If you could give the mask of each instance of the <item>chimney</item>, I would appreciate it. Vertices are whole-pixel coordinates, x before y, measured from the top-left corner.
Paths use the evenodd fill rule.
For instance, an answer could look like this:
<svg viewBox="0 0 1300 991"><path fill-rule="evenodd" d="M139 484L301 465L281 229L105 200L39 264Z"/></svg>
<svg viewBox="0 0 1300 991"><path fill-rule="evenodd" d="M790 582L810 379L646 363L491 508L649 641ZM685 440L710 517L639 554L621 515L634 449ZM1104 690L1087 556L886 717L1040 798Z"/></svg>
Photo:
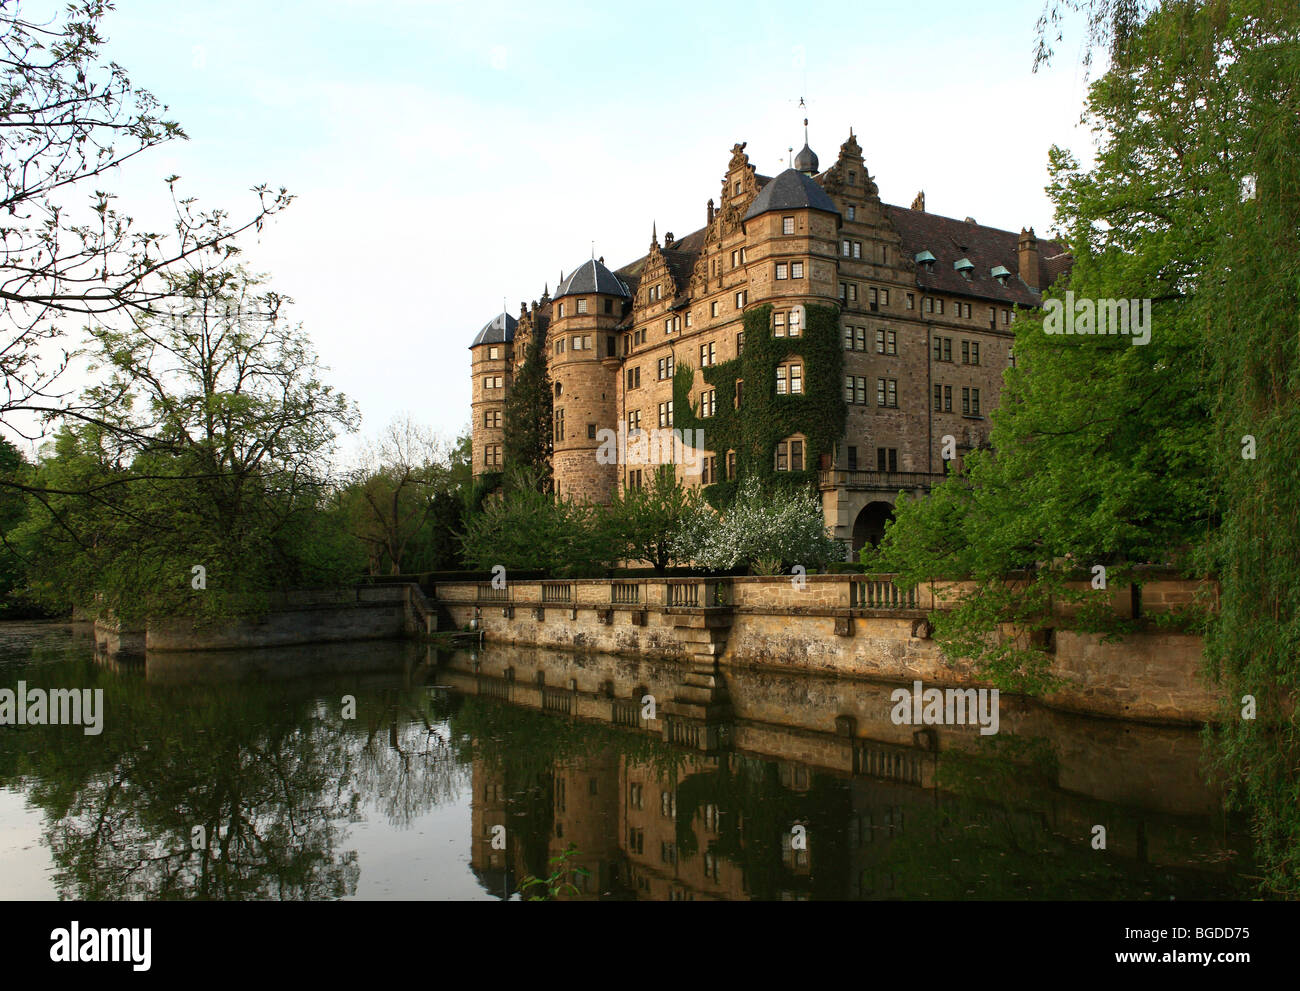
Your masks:
<svg viewBox="0 0 1300 991"><path fill-rule="evenodd" d="M1022 229L1018 242L1019 276L1031 288L1036 290L1041 288L1040 281L1040 264L1038 244L1033 228L1026 230Z"/></svg>
<svg viewBox="0 0 1300 991"><path fill-rule="evenodd" d="M664 247L671 247L674 242L674 236L672 232L667 232L664 237Z"/></svg>
<svg viewBox="0 0 1300 991"><path fill-rule="evenodd" d="M925 196L924 191L921 191L916 195L910 209L925 213Z"/></svg>

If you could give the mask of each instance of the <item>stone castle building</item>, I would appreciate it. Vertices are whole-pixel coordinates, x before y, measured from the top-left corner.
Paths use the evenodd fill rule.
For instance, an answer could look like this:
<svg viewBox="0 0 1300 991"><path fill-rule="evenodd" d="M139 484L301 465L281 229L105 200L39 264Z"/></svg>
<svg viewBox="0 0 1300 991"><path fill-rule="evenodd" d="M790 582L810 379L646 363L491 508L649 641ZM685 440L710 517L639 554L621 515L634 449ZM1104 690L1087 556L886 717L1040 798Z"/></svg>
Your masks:
<svg viewBox="0 0 1300 991"><path fill-rule="evenodd" d="M606 501L618 487L642 485L650 472L631 457L615 461L597 456L606 431L637 432L680 425L682 398L707 439L697 458L679 460L678 471L688 485L733 482L739 469L735 450L707 450L708 427L723 394L742 420L749 395L796 412L806 402L810 421L767 446L773 472L806 473L815 479L832 532L857 548L878 538L899 491L924 491L946 472L945 445L960 465L962 453L988 444L988 414L997 404L1004 370L1014 364L1012 323L1017 308L1039 307L1042 293L1071 263L1061 244L1037 239L1031 226L1017 233L927 213L922 192L908 209L883 203L851 130L834 163L823 171L807 141L789 169L774 177L757 174L741 144L734 145L717 200L708 200L704 226L681 238L654 233L646 255L614 271L592 258L567 273L551 295L490 320L471 344L474 472L481 474L502 468L504 401L533 336L542 335L554 398L553 477L558 494L591 501ZM713 370L743 355L747 322L762 310L776 357L763 382L709 381ZM843 364L833 382L806 357L813 308L834 307ZM817 452L809 441L832 393L843 406L844 433Z"/></svg>

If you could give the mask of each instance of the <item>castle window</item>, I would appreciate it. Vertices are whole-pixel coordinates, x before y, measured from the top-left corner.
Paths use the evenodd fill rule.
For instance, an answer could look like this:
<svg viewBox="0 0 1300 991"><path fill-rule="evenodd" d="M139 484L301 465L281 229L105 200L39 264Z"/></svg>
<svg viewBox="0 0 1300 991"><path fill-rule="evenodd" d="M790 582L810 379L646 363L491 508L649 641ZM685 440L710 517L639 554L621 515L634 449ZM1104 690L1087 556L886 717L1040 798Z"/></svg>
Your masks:
<svg viewBox="0 0 1300 991"><path fill-rule="evenodd" d="M799 279L803 278L803 269L804 267L802 262L791 262L791 277L794 279Z"/></svg>
<svg viewBox="0 0 1300 991"><path fill-rule="evenodd" d="M554 426L555 424L554 437L555 441L559 442L564 440L564 409L556 409L554 415Z"/></svg>
<svg viewBox="0 0 1300 991"><path fill-rule="evenodd" d="M628 433L632 434L640 431L641 415L640 410L634 410L627 413Z"/></svg>
<svg viewBox="0 0 1300 991"><path fill-rule="evenodd" d="M739 250L733 250L731 253L731 267L734 268L738 266L739 262L740 254Z"/></svg>
<svg viewBox="0 0 1300 991"><path fill-rule="evenodd" d="M804 471L804 442L802 438L791 438L777 443L775 455L775 469L779 471Z"/></svg>
<svg viewBox="0 0 1300 991"><path fill-rule="evenodd" d="M741 191L741 182L735 180L733 190L733 195L740 195Z"/></svg>
<svg viewBox="0 0 1300 991"><path fill-rule="evenodd" d="M738 310L743 309L747 302L747 290L743 290L736 293L735 300L736 307Z"/></svg>
<svg viewBox="0 0 1300 991"><path fill-rule="evenodd" d="M897 380L880 378L877 381L877 406L882 407L897 408Z"/></svg>
<svg viewBox="0 0 1300 991"><path fill-rule="evenodd" d="M685 326L689 329L692 325L692 313L688 310L685 315Z"/></svg>
<svg viewBox="0 0 1300 991"><path fill-rule="evenodd" d="M1010 323L1010 310L1006 309L1002 309L1002 324L1005 326Z"/></svg>
<svg viewBox="0 0 1300 991"><path fill-rule="evenodd" d="M716 411L716 390L709 390L701 393L700 408L700 417L712 417Z"/></svg>
<svg viewBox="0 0 1300 991"><path fill-rule="evenodd" d="M845 326L844 331L844 348L847 350L853 350L854 344L854 328L850 326Z"/></svg>
<svg viewBox="0 0 1300 991"><path fill-rule="evenodd" d="M906 295L906 308L912 311L915 307L915 298L914 293L908 292Z"/></svg>
<svg viewBox="0 0 1300 991"><path fill-rule="evenodd" d="M498 375L499 376L486 376L484 379L484 389L499 389L503 387L503 377Z"/></svg>
<svg viewBox="0 0 1300 991"><path fill-rule="evenodd" d="M782 233L785 235L790 235L795 233L794 222L794 216L782 217Z"/></svg>
<svg viewBox="0 0 1300 991"><path fill-rule="evenodd" d="M496 360L500 358L500 350L499 346L490 346L488 350L488 360Z"/></svg>
<svg viewBox="0 0 1300 991"><path fill-rule="evenodd" d="M857 470L858 465L857 456L857 446L847 446L847 466L848 470Z"/></svg>
<svg viewBox="0 0 1300 991"><path fill-rule="evenodd" d="M487 445L484 449L484 463L485 467L499 466L501 463L501 445Z"/></svg>
<svg viewBox="0 0 1300 991"><path fill-rule="evenodd" d="M856 218L856 208L854 205L850 205L847 207L848 213L848 217L846 218L850 221L854 221Z"/></svg>
<svg viewBox="0 0 1300 991"><path fill-rule="evenodd" d="M944 312L944 299L937 299L936 304L937 311L941 316Z"/></svg>
<svg viewBox="0 0 1300 991"><path fill-rule="evenodd" d="M888 355L897 355L897 341L896 332L889 329L886 333L886 349L885 353Z"/></svg>
<svg viewBox="0 0 1300 991"><path fill-rule="evenodd" d="M597 429L596 424L590 422L587 426L587 436L590 441L596 439Z"/></svg>
<svg viewBox="0 0 1300 991"><path fill-rule="evenodd" d="M585 298L579 298L576 302L576 314L584 314L588 312L588 300Z"/></svg>
<svg viewBox="0 0 1300 991"><path fill-rule="evenodd" d="M793 362L776 366L776 391L778 395L802 393L802 363Z"/></svg>
<svg viewBox="0 0 1300 991"><path fill-rule="evenodd" d="M716 355L716 342L708 342L710 343L700 345L700 363L702 367L715 365Z"/></svg>
<svg viewBox="0 0 1300 991"><path fill-rule="evenodd" d="M665 335L671 335L672 331L672 320L673 319L669 318L664 320L664 331Z"/></svg>
<svg viewBox="0 0 1300 991"><path fill-rule="evenodd" d="M867 351L866 334L866 327L858 327L856 330L856 349L862 351Z"/></svg>
<svg viewBox="0 0 1300 991"><path fill-rule="evenodd" d="M728 451L726 458L726 476L728 480L734 479L735 475L735 451Z"/></svg>
<svg viewBox="0 0 1300 991"><path fill-rule="evenodd" d="M658 419L659 427L664 428L673 427L673 401L658 404Z"/></svg>
<svg viewBox="0 0 1300 991"><path fill-rule="evenodd" d="M843 257L849 257L851 252L851 242L845 238L841 243L841 253Z"/></svg>
<svg viewBox="0 0 1300 991"><path fill-rule="evenodd" d="M555 396L558 397L562 394L562 384L556 381L554 388Z"/></svg>
<svg viewBox="0 0 1300 991"><path fill-rule="evenodd" d="M627 484L629 488L640 489L642 486L642 469L628 470L628 482Z"/></svg>
<svg viewBox="0 0 1300 991"><path fill-rule="evenodd" d="M876 334L876 354L885 354L885 347L886 343L885 332L883 329L877 329Z"/></svg>
<svg viewBox="0 0 1300 991"><path fill-rule="evenodd" d="M681 327L681 317L676 315L673 319L673 331L676 332L680 331Z"/></svg>
<svg viewBox="0 0 1300 991"><path fill-rule="evenodd" d="M743 379L737 379L735 386L735 408L740 409L743 403Z"/></svg>
<svg viewBox="0 0 1300 991"><path fill-rule="evenodd" d="M1013 351L1009 350L1008 353L1008 357L1009 367L1014 368L1016 367L1016 363L1015 358Z"/></svg>
<svg viewBox="0 0 1300 991"><path fill-rule="evenodd" d="M897 472L898 468L897 449L889 448L877 448L877 470L883 472Z"/></svg>
<svg viewBox="0 0 1300 991"><path fill-rule="evenodd" d="M800 309L790 311L788 324L790 337L797 337L801 335L800 314Z"/></svg>
<svg viewBox="0 0 1300 991"><path fill-rule="evenodd" d="M613 310L613 301L608 298L604 300L604 314L612 314Z"/></svg>
<svg viewBox="0 0 1300 991"><path fill-rule="evenodd" d="M970 403L970 389L967 387L962 387L962 413L965 415L970 415L971 410Z"/></svg>
<svg viewBox="0 0 1300 991"><path fill-rule="evenodd" d="M853 241L853 250L852 257L859 260L862 256L862 242L858 241Z"/></svg>
<svg viewBox="0 0 1300 991"><path fill-rule="evenodd" d="M849 404L866 405L867 378L863 376L845 376L845 402Z"/></svg>
<svg viewBox="0 0 1300 991"><path fill-rule="evenodd" d="M971 391L971 415L978 416L980 415L980 390L974 387Z"/></svg>
<svg viewBox="0 0 1300 991"><path fill-rule="evenodd" d="M856 185L856 174L855 170L848 170L848 185Z"/></svg>
<svg viewBox="0 0 1300 991"><path fill-rule="evenodd" d="M953 408L952 387L950 386L944 386L944 412L952 412Z"/></svg>
<svg viewBox="0 0 1300 991"><path fill-rule="evenodd" d="M934 313L934 301L933 297L926 297L925 302L925 312L930 313Z"/></svg>
<svg viewBox="0 0 1300 991"><path fill-rule="evenodd" d="M868 300L873 306L878 304L878 290L874 287L869 287L869 293Z"/></svg>
<svg viewBox="0 0 1300 991"><path fill-rule="evenodd" d="M773 316L774 325L773 336L778 337L782 337L786 336L785 321L785 314L782 312L776 312Z"/></svg>
<svg viewBox="0 0 1300 991"><path fill-rule="evenodd" d="M629 389L639 388L641 383L640 366L626 370L626 387Z"/></svg>
<svg viewBox="0 0 1300 991"><path fill-rule="evenodd" d="M889 306L889 289L880 289L880 305L885 306Z"/></svg>
<svg viewBox="0 0 1300 991"><path fill-rule="evenodd" d="M775 280L786 280L788 277L788 267L787 263L777 263L775 269Z"/></svg>
<svg viewBox="0 0 1300 991"><path fill-rule="evenodd" d="M669 356L658 359L658 379L661 380L672 378L674 373L674 357L670 354Z"/></svg>
<svg viewBox="0 0 1300 991"><path fill-rule="evenodd" d="M715 300L711 302L711 317L718 317L719 307L719 302Z"/></svg>
<svg viewBox="0 0 1300 991"><path fill-rule="evenodd" d="M737 355L743 354L745 343L745 332L737 333L736 342Z"/></svg>
<svg viewBox="0 0 1300 991"><path fill-rule="evenodd" d="M935 384L933 387L933 409L936 411L942 411L942 401L941 403L942 390L940 384Z"/></svg>
<svg viewBox="0 0 1300 991"><path fill-rule="evenodd" d="M970 343L964 340L961 342L962 360L962 364L970 364Z"/></svg>

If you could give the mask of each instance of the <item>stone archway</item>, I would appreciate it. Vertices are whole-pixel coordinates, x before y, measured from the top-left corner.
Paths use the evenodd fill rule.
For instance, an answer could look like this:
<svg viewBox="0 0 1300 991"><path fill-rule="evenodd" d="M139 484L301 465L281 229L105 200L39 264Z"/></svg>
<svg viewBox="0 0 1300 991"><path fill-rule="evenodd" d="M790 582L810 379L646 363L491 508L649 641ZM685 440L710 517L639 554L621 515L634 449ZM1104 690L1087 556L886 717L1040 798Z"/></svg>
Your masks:
<svg viewBox="0 0 1300 991"><path fill-rule="evenodd" d="M883 537L885 524L893 518L894 507L891 503L883 501L874 501L867 504L858 514L854 522L852 532L852 542L853 560L857 559L858 552L866 545L877 546Z"/></svg>

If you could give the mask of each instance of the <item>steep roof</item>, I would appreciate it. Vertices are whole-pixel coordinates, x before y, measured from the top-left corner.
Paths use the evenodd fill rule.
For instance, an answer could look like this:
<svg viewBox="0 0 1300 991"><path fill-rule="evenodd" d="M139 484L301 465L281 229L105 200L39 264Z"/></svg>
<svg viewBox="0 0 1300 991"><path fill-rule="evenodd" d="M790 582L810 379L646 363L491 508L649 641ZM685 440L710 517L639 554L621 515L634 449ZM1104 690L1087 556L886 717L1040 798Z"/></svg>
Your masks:
<svg viewBox="0 0 1300 991"><path fill-rule="evenodd" d="M904 251L909 259L927 250L936 258L933 266L916 266L917 286L922 289L981 297L1023 306L1041 306L1041 290L1033 290L1019 278L1018 234L961 220L887 204L882 207L900 235ZM1051 285L1060 274L1069 268L1072 258L1060 243L1039 238L1040 280L1044 287ZM991 275L997 266L1004 266L1011 274L1004 285ZM954 265L966 258L974 265L969 280Z"/></svg>
<svg viewBox="0 0 1300 991"><path fill-rule="evenodd" d="M591 293L596 293L630 298L631 292L626 284L598 260L591 259L578 267L559 285L553 298L558 299L564 296Z"/></svg>
<svg viewBox="0 0 1300 991"><path fill-rule="evenodd" d="M517 320L504 311L486 324L475 338L470 347L476 347L483 344L508 343L512 341L517 327Z"/></svg>
<svg viewBox="0 0 1300 991"><path fill-rule="evenodd" d="M746 221L768 212L793 209L814 209L838 215L839 211L827 193L812 178L792 168L781 173L763 186L744 216Z"/></svg>

